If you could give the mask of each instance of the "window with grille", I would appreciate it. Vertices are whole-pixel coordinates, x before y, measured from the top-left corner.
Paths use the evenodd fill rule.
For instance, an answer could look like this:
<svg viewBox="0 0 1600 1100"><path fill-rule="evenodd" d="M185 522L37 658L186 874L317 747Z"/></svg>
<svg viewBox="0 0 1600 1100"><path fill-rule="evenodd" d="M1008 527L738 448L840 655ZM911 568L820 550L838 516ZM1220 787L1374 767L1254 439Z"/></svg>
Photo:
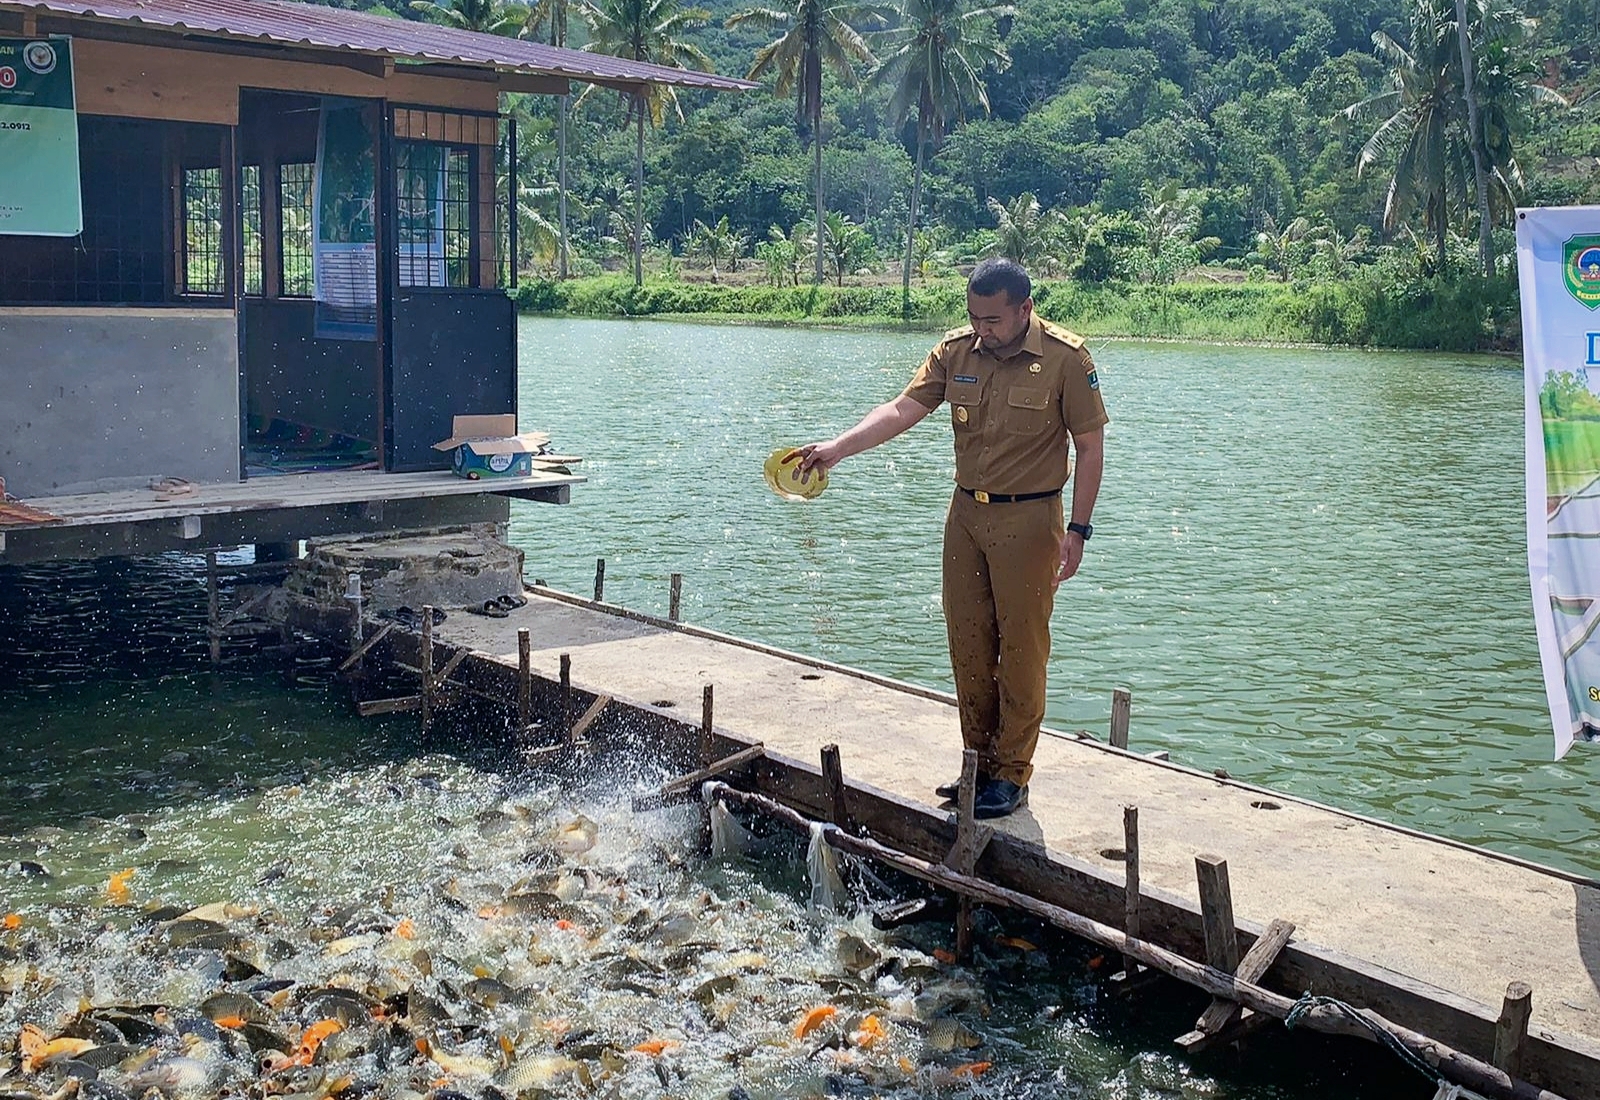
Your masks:
<svg viewBox="0 0 1600 1100"><path fill-rule="evenodd" d="M183 212L182 293L192 295L221 295L225 288L225 265L223 253L221 168L216 167L183 169L181 180L181 203Z"/></svg>
<svg viewBox="0 0 1600 1100"><path fill-rule="evenodd" d="M310 163L280 165L280 210L282 230L280 244L281 270L281 295L287 297L312 297L314 290L312 222L314 165Z"/></svg>
<svg viewBox="0 0 1600 1100"><path fill-rule="evenodd" d="M260 296L263 292L263 259L261 185L262 173L259 165L244 165L241 174L241 238L243 249L243 293Z"/></svg>
<svg viewBox="0 0 1600 1100"><path fill-rule="evenodd" d="M472 287L473 188L472 169L473 151L469 148L419 142L401 142L396 145L397 277L401 286Z"/></svg>

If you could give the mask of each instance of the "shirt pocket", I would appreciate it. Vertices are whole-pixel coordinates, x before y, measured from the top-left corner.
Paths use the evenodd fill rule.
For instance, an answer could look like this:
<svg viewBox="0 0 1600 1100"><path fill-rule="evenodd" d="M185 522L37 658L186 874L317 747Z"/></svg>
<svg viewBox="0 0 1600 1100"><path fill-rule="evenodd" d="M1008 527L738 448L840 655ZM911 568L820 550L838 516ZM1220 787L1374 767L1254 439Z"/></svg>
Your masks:
<svg viewBox="0 0 1600 1100"><path fill-rule="evenodd" d="M975 430L980 427L983 395L983 385L981 381L973 381L957 378L947 382L945 398L951 407L952 424L957 432Z"/></svg>
<svg viewBox="0 0 1600 1100"><path fill-rule="evenodd" d="M1039 434L1047 428L1049 421L1051 398L1050 392L1044 388L1014 387L1008 389L1005 422L1005 430L1011 433L1027 435Z"/></svg>

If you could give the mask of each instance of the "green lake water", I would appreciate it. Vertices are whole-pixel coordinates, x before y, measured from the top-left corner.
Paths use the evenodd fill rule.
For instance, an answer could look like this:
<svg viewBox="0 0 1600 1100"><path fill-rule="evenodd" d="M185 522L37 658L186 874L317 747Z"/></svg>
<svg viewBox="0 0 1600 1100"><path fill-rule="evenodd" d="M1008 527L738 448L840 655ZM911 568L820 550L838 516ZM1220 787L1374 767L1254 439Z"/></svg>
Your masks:
<svg viewBox="0 0 1600 1100"><path fill-rule="evenodd" d="M652 761L611 761L597 774L533 774L456 742L421 745L413 717L359 721L327 655L266 656L232 643L220 671L207 668L202 564L177 555L139 561L76 562L0 573L0 909L21 923L0 928L0 1071L23 1023L58 1028L81 1004L171 1005L178 1020L218 986L219 951L172 947L141 911L228 901L242 907L226 935L274 981L410 987L475 1023L441 1038L463 1057L495 1060L507 1040L522 1064L560 1063L559 1029L578 1028L609 1053L585 1063L603 1084L553 1095L692 1098L845 1096L1271 1100L1431 1096L1432 1086L1368 1046L1274 1032L1253 1042L1250 1059L1178 1057L1171 1045L1206 1001L1168 986L1128 1002L1101 996L1095 951L1009 916L986 917L972 974L933 964L950 928L931 924L886 937L857 915L809 913L799 847L784 840L760 863L708 860L696 853L691 814L632 815L628 797L662 778ZM1058 599L1050 722L1103 730L1114 685L1133 689L1135 747L1367 813L1587 873L1600 872L1585 748L1553 765L1529 611L1520 506L1520 372L1504 360L1114 343L1096 350L1109 407L1108 473L1084 570ZM512 531L533 576L584 594L605 557L608 600L664 614L670 573L684 574L687 620L931 686L949 686L938 598L938 538L952 464L944 416L840 468L820 501L784 504L765 490L759 464L774 447L832 434L899 389L930 341L923 335L529 318L522 325L522 421L587 459L571 506L515 504ZM351 1039L324 1070L405 1100L424 1100L442 1072L426 1058L378 1064ZM212 1082L194 1096L256 1094L248 1062L193 1034L157 1060ZM868 1010L886 1013L888 1045L874 1053L792 1036L810 1005L840 1004L835 1031ZM576 932L539 916L498 916L500 899L549 884L578 891ZM869 981L841 971L837 946L863 935L886 961ZM649 929L692 918L705 946L664 954ZM565 856L551 845L580 813L598 826L594 852ZM476 1006L465 991L485 974L516 989L514 1005ZM926 1037L951 1017L981 1045L939 1053ZM445 1074L451 1093L488 1098L488 1078ZM647 1038L679 1043L658 1061L629 1049ZM733 967L738 984L709 1004L700 992ZM147 1078L110 1069L105 1100ZM992 1061L981 1081L950 1075L957 1063ZM956 990L933 1024L914 1015ZM618 951L646 963L619 978Z"/></svg>
<svg viewBox="0 0 1600 1100"><path fill-rule="evenodd" d="M1106 476L1083 569L1058 595L1048 723L1104 731L1113 688L1133 691L1132 746L1383 819L1586 873L1600 873L1600 808L1590 794L1598 763L1582 745L1556 764L1539 671L1526 568L1522 494L1522 377L1518 362L1477 356L1116 343L1093 345L1108 409ZM578 594L592 591L595 558L606 558L606 599L665 615L670 573L684 574L686 620L932 687L950 687L939 601L939 538L953 470L948 415L942 409L905 436L838 466L827 494L812 503L784 503L765 490L760 463L774 447L831 436L901 389L933 339L926 334L529 318L521 326L521 424L552 432L559 450L586 456L571 506L518 506L511 530L534 575Z"/></svg>

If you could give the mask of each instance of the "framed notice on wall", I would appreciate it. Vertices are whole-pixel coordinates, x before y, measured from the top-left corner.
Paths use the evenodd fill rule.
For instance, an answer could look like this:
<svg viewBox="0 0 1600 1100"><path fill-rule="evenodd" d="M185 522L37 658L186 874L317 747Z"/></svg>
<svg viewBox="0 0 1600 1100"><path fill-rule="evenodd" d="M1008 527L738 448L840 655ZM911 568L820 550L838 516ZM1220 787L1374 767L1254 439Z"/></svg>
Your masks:
<svg viewBox="0 0 1600 1100"><path fill-rule="evenodd" d="M82 232L82 211L74 89L69 38L23 39L0 37L0 234L72 236Z"/></svg>

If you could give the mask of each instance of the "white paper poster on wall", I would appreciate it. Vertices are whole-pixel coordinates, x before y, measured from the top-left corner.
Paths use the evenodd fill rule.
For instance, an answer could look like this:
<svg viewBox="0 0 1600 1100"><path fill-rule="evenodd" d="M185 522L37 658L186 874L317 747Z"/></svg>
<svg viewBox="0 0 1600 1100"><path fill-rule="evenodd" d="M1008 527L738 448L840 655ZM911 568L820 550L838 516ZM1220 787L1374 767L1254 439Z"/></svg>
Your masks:
<svg viewBox="0 0 1600 1100"><path fill-rule="evenodd" d="M1600 740L1600 518L1600 207L1528 209L1518 212L1517 245L1525 363L1526 476L1529 565L1542 666L1554 729L1557 760L1577 741Z"/></svg>

